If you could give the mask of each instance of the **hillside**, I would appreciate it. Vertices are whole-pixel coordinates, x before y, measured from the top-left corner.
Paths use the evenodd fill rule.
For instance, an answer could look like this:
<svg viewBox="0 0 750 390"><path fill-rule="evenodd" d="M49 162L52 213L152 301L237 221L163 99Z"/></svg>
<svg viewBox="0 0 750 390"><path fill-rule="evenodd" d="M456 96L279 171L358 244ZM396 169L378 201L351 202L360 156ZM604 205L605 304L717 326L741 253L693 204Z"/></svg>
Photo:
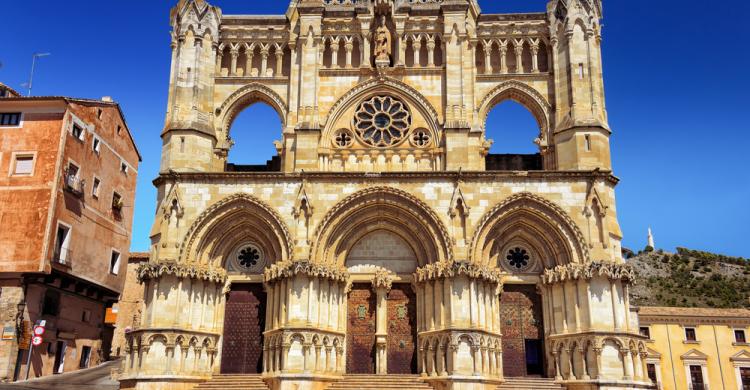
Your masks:
<svg viewBox="0 0 750 390"><path fill-rule="evenodd" d="M713 307L718 308L750 308L750 259L731 257L700 251L678 248L677 253L669 253L662 251L644 251L634 255L626 260L635 268L638 275L637 284L631 288L631 301L634 305L645 306Z"/></svg>

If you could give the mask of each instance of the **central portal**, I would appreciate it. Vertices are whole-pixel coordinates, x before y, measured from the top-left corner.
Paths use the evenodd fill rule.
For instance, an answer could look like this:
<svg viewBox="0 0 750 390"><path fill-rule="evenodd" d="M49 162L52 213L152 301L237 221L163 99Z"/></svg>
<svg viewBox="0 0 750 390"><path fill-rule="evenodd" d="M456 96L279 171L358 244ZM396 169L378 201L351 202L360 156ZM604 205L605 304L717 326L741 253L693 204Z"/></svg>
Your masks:
<svg viewBox="0 0 750 390"><path fill-rule="evenodd" d="M503 363L505 377L543 376L544 371L543 330L541 298L534 285L515 285L509 284L504 286L504 290L501 297L500 310L502 329Z"/></svg>
<svg viewBox="0 0 750 390"><path fill-rule="evenodd" d="M263 345L263 332L265 328L265 315L266 295L261 284L242 284L240 285L233 285L227 297L225 309L224 338L222 347L221 368L221 374L257 374L263 371L262 363Z"/></svg>

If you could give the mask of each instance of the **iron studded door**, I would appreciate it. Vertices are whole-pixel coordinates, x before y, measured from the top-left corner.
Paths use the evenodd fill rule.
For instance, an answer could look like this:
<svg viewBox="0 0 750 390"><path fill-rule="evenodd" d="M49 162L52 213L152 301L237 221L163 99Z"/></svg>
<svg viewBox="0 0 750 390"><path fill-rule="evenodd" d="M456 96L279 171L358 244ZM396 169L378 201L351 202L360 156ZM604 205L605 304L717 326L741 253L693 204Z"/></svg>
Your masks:
<svg viewBox="0 0 750 390"><path fill-rule="evenodd" d="M410 285L406 284L395 284L389 293L387 301L387 317L389 325L388 331L387 358L388 374L417 374L417 364L416 343L417 339L416 324L416 297Z"/></svg>
<svg viewBox="0 0 750 390"><path fill-rule="evenodd" d="M247 284L233 286L227 297L225 311L224 331L222 348L221 369L221 374L256 374L262 372L263 334L265 327L265 314L266 296L261 284Z"/></svg>
<svg viewBox="0 0 750 390"><path fill-rule="evenodd" d="M346 368L348 374L373 374L375 370L374 350L376 327L376 296L368 282L367 284L354 284L348 297L347 352Z"/></svg>

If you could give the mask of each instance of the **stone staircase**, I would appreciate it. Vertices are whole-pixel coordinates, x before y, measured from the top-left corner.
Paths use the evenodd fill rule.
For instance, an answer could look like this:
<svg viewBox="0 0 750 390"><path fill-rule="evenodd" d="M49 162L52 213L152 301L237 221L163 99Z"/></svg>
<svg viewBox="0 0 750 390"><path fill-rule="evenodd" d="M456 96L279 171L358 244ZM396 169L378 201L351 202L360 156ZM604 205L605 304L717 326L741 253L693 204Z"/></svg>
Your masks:
<svg viewBox="0 0 750 390"><path fill-rule="evenodd" d="M341 380L330 385L327 390L434 390L430 385L425 382L417 375L392 375L347 375Z"/></svg>
<svg viewBox="0 0 750 390"><path fill-rule="evenodd" d="M222 390L226 389L247 390L269 390L268 386L263 381L260 375L216 375L206 382L202 383L195 388L195 390Z"/></svg>
<svg viewBox="0 0 750 390"><path fill-rule="evenodd" d="M497 390L561 390L565 389L562 385L555 383L553 379L543 378L505 378L505 382L501 385L497 387Z"/></svg>

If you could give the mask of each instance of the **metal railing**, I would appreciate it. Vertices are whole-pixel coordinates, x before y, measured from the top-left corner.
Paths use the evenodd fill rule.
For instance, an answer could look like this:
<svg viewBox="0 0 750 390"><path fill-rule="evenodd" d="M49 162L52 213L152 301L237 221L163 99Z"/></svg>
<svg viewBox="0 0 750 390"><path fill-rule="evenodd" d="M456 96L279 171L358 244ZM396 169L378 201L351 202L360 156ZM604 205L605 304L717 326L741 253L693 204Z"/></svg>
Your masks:
<svg viewBox="0 0 750 390"><path fill-rule="evenodd" d="M64 178L65 185L65 189L77 196L82 196L84 192L85 180L81 179L76 175L65 173Z"/></svg>

